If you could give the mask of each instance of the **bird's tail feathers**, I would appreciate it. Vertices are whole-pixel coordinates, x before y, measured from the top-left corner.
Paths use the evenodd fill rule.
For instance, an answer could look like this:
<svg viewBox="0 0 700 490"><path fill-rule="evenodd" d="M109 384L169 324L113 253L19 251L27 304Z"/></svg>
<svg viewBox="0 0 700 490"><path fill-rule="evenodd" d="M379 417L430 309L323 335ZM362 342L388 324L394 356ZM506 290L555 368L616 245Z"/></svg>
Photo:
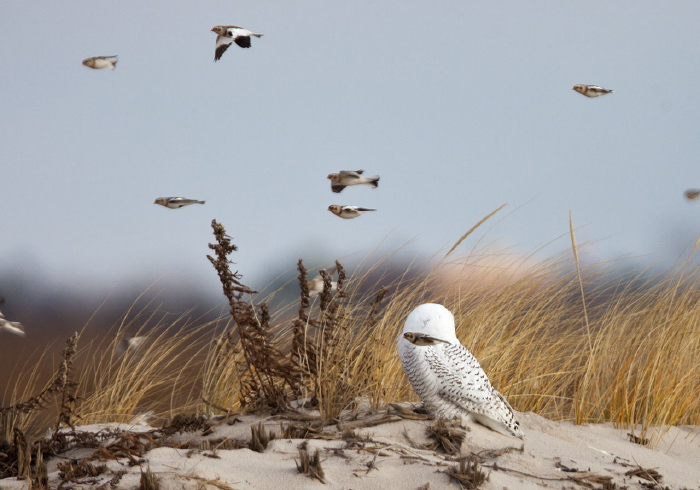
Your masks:
<svg viewBox="0 0 700 490"><path fill-rule="evenodd" d="M494 389L493 394L498 398L498 402L493 407L494 411L493 415L482 415L478 420L483 424L502 432L504 430L514 436L519 438L523 438L523 434L519 427L519 425L515 419L515 415L513 409L506 399L501 393ZM483 420L483 418L491 419L493 423L489 425L488 421Z"/></svg>
<svg viewBox="0 0 700 490"><path fill-rule="evenodd" d="M472 412L472 418L477 422L484 426L489 428L497 432L502 433L510 434L511 432L507 427L505 423L499 420L494 417L484 414L480 413Z"/></svg>
<svg viewBox="0 0 700 490"><path fill-rule="evenodd" d="M196 203L203 204L205 204L205 201L203 200L199 200L197 201L196 202Z"/></svg>
<svg viewBox="0 0 700 490"><path fill-rule="evenodd" d="M494 389L493 388L493 393L500 399L507 408L507 409L510 413L514 412L512 407L507 400L501 393Z"/></svg>
<svg viewBox="0 0 700 490"><path fill-rule="evenodd" d="M376 176L368 178L369 182L369 185L373 188L377 188L378 186L378 182L380 179L380 177L379 176Z"/></svg>
<svg viewBox="0 0 700 490"><path fill-rule="evenodd" d="M117 64L119 60L117 59L116 59L112 61L112 64L111 69L113 70L115 69Z"/></svg>

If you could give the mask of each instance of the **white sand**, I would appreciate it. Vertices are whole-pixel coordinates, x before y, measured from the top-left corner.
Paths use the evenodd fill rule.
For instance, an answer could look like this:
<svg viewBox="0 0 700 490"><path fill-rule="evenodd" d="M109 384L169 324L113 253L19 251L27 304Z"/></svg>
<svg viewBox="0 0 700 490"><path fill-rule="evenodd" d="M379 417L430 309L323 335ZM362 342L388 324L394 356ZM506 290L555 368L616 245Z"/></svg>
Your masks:
<svg viewBox="0 0 700 490"><path fill-rule="evenodd" d="M162 490L207 488L266 489L328 488L339 489L416 489L428 484L430 489L461 488L447 474L448 467L456 464L450 456L411 445L429 443L425 429L433 421L402 420L357 430L357 434L371 438L348 449L340 436L333 440L308 439L309 452L320 448L326 484L298 473L295 461L299 459L298 448L302 439L275 439L262 454L246 449L216 450L213 458L211 450L194 450L160 447L145 453L141 465L130 466L127 458L104 462L111 471L126 471L114 488L107 485L103 488L138 489L141 469L148 467L157 475ZM630 442L626 430L613 428L610 424L583 426L550 421L531 413L524 413L518 417L527 436L524 441L498 433L468 421L466 438L461 447L462 456L489 450L506 451L499 455L482 455L483 465L500 468L482 468L489 473L489 480L480 488L499 489L585 488L569 478L587 479L596 476L610 476L618 488L643 489L641 483L652 483L637 476L625 476L625 472L641 467L655 469L663 478L661 488L700 490L700 428L673 427L661 435L653 449ZM268 429L280 433L280 420L255 416L238 416L241 421L231 425L222 422L204 437L197 433L175 434L170 442L217 440L222 438L250 440L250 426L263 421ZM70 488L97 488L115 476L109 472L94 478L84 478L81 484L71 483ZM47 462L51 489L61 483L56 465L64 460L53 458ZM0 482L0 489L29 488L27 482L5 479ZM75 448L63 456L79 458L94 454L95 448ZM116 424L80 428L93 431ZM594 488L602 488L602 483L589 479ZM337 434L337 427L330 426L325 431ZM121 429L147 430L121 425ZM376 415L365 415L360 419L381 417ZM577 471L565 472L562 467Z"/></svg>

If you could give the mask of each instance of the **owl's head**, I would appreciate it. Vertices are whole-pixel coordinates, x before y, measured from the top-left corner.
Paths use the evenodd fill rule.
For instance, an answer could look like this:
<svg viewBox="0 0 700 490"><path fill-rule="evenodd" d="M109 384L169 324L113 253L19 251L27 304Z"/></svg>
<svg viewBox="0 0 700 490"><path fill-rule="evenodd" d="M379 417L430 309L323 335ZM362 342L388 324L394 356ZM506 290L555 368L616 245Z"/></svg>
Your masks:
<svg viewBox="0 0 700 490"><path fill-rule="evenodd" d="M426 303L415 308L408 316L405 322L403 332L407 332L420 333L449 342L456 342L454 317L450 311L442 305L433 303Z"/></svg>

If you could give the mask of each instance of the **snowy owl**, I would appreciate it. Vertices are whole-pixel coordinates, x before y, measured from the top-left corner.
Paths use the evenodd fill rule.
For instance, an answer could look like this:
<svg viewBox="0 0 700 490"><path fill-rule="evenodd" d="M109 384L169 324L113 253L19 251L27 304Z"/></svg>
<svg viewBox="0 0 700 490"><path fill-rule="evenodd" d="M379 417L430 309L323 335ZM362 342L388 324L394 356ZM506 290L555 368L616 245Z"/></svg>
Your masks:
<svg viewBox="0 0 700 490"><path fill-rule="evenodd" d="M513 410L504 397L493 388L477 360L459 341L455 334L454 317L450 311L440 304L427 303L419 306L412 311L406 320L402 334L398 340L398 353L405 372L411 384L424 403L426 408L435 415L446 418L465 417L470 414L480 423L495 430L520 438L525 437Z"/></svg>

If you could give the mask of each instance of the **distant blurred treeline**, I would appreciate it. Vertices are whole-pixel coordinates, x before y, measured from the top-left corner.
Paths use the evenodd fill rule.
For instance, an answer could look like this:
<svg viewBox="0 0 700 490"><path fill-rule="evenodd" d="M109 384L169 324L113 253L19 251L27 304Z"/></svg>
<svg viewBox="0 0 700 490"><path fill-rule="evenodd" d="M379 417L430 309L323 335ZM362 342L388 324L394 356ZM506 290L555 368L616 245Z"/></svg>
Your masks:
<svg viewBox="0 0 700 490"><path fill-rule="evenodd" d="M5 299L0 309L8 320L21 322L27 332L24 338L5 332L0 332L0 407L13 401L8 390L14 387L13 376L18 370L41 369L40 379L48 380L60 361L65 341L74 331L84 331L80 341L81 346L100 336L110 335L125 318L132 319L137 315L147 324L168 323L179 319L179 323L199 325L218 318L228 318L228 307L226 299L220 291L218 279L212 269L211 285L207 287L182 281L157 280L152 282L138 281L107 290L66 282L54 282L35 276L25 276L13 272L0 274L0 297ZM293 268L281 273L270 271L267 277L252 278L244 277L243 282L259 291L256 301L261 301L274 292L269 302L273 312L277 305L294 303L299 293L297 273ZM394 283L398 277L415 274L418 269L403 261L388 261L379 269L367 273L363 280L367 288L375 289ZM317 274L318 270L309 270L309 280ZM45 352L42 363L36 362Z"/></svg>

